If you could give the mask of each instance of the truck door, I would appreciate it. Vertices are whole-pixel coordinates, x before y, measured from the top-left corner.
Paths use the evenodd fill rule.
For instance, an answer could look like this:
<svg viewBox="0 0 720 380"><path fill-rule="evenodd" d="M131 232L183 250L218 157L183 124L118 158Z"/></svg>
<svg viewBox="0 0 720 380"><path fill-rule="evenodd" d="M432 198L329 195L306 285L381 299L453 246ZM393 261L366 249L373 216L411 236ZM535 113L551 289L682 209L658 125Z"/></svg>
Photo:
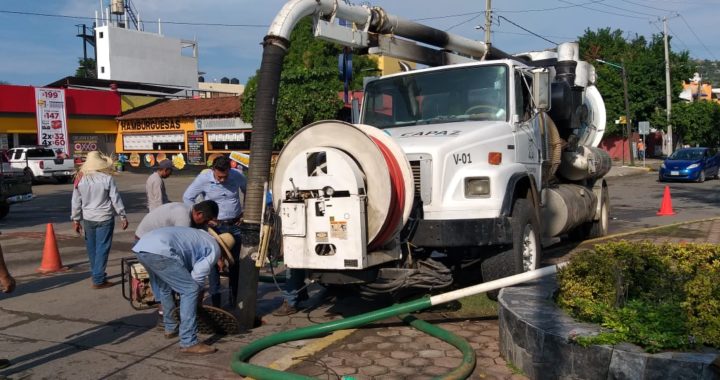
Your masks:
<svg viewBox="0 0 720 380"><path fill-rule="evenodd" d="M515 70L514 79L514 90L511 96L514 97L514 114L510 121L514 123L515 137L515 146L516 162L525 164L528 172L534 174L536 179L540 180L540 168L542 145L538 116L533 113L531 97L530 97L532 82L532 77L523 73L519 70Z"/></svg>

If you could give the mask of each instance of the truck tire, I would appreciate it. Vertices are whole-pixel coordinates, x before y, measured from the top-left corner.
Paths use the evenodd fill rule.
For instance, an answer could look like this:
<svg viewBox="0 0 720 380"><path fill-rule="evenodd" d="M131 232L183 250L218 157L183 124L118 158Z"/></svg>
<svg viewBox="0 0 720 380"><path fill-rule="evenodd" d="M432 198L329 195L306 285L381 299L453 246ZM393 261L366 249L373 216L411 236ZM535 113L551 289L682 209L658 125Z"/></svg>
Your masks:
<svg viewBox="0 0 720 380"><path fill-rule="evenodd" d="M1 219L8 215L10 209L10 205L9 204L7 201L3 201L1 202L0 203L0 219Z"/></svg>
<svg viewBox="0 0 720 380"><path fill-rule="evenodd" d="M585 223L570 231L569 236L571 240L578 241L606 236L608 234L609 220L609 195L607 187L603 187L600 200L601 204L599 219Z"/></svg>
<svg viewBox="0 0 720 380"><path fill-rule="evenodd" d="M31 181L31 184L36 184L37 182L37 181L32 171L29 167L26 167L24 171L24 175Z"/></svg>
<svg viewBox="0 0 720 380"><path fill-rule="evenodd" d="M532 203L529 199L519 198L514 201L511 223L513 244L512 248L498 253L482 262L481 269L483 281L486 282L510 276L539 268L541 250L540 229L537 214L533 208ZM486 293L491 300L497 300L499 289Z"/></svg>

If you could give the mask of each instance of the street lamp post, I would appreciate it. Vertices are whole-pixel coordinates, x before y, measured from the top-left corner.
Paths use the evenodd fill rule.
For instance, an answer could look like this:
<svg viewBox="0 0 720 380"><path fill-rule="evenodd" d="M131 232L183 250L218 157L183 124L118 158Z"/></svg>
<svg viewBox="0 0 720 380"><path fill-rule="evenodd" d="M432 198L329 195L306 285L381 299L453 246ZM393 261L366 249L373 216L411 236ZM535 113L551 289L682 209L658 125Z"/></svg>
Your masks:
<svg viewBox="0 0 720 380"><path fill-rule="evenodd" d="M623 84L626 119L625 133L627 137L628 141L631 137L631 124L629 104L628 90L627 77L623 58L620 65L602 60L603 59L597 59L596 61L610 66L621 70ZM631 166L635 166L634 157L632 153L632 149L630 144L628 144L630 159ZM623 164L624 166L625 149L625 145L623 142Z"/></svg>

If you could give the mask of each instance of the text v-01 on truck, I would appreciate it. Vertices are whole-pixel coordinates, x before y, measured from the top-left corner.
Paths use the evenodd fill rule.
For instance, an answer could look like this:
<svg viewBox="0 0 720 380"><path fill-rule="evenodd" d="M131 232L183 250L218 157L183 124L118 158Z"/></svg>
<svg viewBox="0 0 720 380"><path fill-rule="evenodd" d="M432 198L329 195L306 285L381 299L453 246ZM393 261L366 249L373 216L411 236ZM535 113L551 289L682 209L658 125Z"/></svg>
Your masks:
<svg viewBox="0 0 720 380"><path fill-rule="evenodd" d="M310 124L293 136L280 153L272 181L275 206L281 221L285 265L309 270L312 278L327 284L356 284L363 292L399 294L412 289L438 289L454 283L487 281L538 268L541 257L541 238L568 235L578 238L607 234L609 199L604 176L612 166L608 154L597 148L605 127L605 107L595 84L594 67L580 60L577 43L564 43L549 51L509 55L482 43L455 36L391 16L380 9L346 5L316 16L316 36L355 47L365 43L369 50L419 62L433 67L400 73L372 80L366 86L358 124L329 121ZM331 22L336 16L356 23L356 28L349 31ZM392 20L392 45L384 36L382 21ZM438 51L409 41L438 46ZM358 26L362 19L370 25Z"/></svg>

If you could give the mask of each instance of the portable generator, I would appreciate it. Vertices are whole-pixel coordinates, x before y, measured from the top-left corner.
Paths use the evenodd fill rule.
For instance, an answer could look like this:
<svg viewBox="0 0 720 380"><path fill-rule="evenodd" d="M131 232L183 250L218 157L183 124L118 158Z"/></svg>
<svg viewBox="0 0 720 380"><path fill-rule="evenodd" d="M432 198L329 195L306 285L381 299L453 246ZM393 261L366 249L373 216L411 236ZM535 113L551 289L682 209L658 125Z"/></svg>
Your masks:
<svg viewBox="0 0 720 380"><path fill-rule="evenodd" d="M129 301L131 306L137 310L144 310L155 307L158 303L155 299L150 283L150 278L148 273L144 266L140 263L136 257L127 257L121 259L122 294L125 299Z"/></svg>

